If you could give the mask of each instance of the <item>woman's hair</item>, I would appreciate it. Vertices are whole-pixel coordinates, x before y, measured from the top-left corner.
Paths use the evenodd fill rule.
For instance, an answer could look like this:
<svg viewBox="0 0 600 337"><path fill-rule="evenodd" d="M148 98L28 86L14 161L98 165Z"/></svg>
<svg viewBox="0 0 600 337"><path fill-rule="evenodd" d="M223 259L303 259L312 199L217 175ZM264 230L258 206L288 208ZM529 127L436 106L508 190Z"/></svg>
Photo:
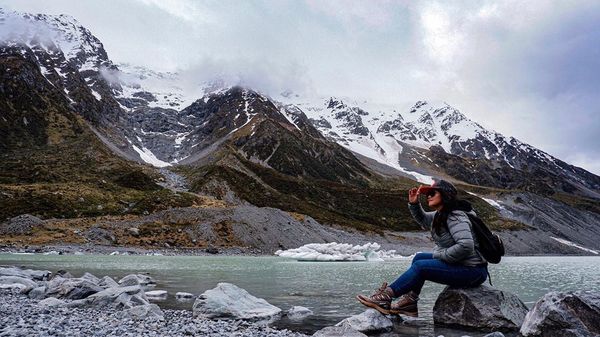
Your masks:
<svg viewBox="0 0 600 337"><path fill-rule="evenodd" d="M441 194L443 206L436 214L432 224L432 228L438 236L440 233L441 229L447 227L447 221L448 217L453 211L458 210L468 212L472 210L472 207L470 203L464 200L458 199L457 197L445 193L441 190L436 190Z"/></svg>

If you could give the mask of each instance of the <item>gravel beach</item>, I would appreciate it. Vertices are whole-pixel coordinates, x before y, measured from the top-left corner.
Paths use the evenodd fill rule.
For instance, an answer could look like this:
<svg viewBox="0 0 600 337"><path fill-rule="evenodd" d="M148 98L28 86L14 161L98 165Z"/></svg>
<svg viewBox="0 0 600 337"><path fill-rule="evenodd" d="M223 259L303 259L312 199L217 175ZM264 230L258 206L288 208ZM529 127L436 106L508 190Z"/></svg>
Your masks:
<svg viewBox="0 0 600 337"><path fill-rule="evenodd" d="M38 306L38 300L33 300L21 294L16 294L9 290L0 289L0 336L4 337L13 336L87 336L146 336L150 337L163 336L213 336L217 337L244 336L303 337L307 335L286 330L278 330L262 325L240 321L231 321L198 319L192 318L192 311L163 309L164 315L164 321L158 321L152 318L137 320L121 317L123 312L113 309L69 308L46 308Z"/></svg>

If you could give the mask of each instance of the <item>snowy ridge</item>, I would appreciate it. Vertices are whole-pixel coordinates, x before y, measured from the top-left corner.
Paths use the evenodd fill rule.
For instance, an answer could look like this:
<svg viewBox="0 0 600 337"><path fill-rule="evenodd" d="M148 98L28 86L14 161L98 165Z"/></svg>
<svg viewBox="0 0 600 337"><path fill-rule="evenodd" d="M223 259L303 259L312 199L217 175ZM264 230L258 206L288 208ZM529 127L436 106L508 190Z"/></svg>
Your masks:
<svg viewBox="0 0 600 337"><path fill-rule="evenodd" d="M59 51L63 53L66 60L81 71L89 69L97 69L107 61L106 55L101 42L94 36L74 18L68 15L55 15L19 13L0 9L0 23L3 27L3 32L0 36L0 40L8 44L23 44L31 48L41 48L50 53Z"/></svg>
<svg viewBox="0 0 600 337"><path fill-rule="evenodd" d="M431 182L430 177L406 169L398 161L403 149L402 143L427 150L433 146L440 146L445 152L467 158L486 159L505 163L513 168L518 169L529 165L532 161L562 173L575 181L583 183L585 181L572 169L565 169L565 164L556 158L513 137L506 137L499 133L485 128L468 118L457 109L444 102L420 100L411 106L388 104L380 104L366 100L357 101L350 98L328 97L302 97L288 92L275 98L287 104L299 107L313 122L314 126L328 138L353 151L404 172L423 182Z"/></svg>

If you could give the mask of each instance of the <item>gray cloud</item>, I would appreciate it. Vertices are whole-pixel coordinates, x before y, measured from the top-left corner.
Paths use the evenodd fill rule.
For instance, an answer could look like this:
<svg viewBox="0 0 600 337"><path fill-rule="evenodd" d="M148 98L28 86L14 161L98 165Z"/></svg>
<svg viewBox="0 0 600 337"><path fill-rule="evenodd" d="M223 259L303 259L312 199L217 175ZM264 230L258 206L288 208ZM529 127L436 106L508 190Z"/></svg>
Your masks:
<svg viewBox="0 0 600 337"><path fill-rule="evenodd" d="M357 97L403 105L421 99L445 100L485 126L507 135L516 137L566 161L600 174L600 110L600 76L600 3L596 1L527 2L519 1L438 2L380 1L375 2L321 1L178 1L138 0L126 2L113 0L76 2L64 0L29 2L10 0L0 0L0 6L22 11L73 15L102 41L112 60L147 66L157 70L180 71L191 86L202 80L222 77L272 94L287 90Z"/></svg>

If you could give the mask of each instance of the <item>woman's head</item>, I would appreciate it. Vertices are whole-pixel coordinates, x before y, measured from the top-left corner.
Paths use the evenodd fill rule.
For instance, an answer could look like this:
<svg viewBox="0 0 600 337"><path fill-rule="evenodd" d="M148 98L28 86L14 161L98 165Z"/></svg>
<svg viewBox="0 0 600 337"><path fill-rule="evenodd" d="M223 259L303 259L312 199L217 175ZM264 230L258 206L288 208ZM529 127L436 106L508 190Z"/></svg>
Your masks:
<svg viewBox="0 0 600 337"><path fill-rule="evenodd" d="M438 210L442 209L444 205L452 204L456 200L457 196L457 191L453 184L444 180L437 180L430 186L424 186L420 187L419 192L425 195L427 199L428 206L434 209Z"/></svg>

